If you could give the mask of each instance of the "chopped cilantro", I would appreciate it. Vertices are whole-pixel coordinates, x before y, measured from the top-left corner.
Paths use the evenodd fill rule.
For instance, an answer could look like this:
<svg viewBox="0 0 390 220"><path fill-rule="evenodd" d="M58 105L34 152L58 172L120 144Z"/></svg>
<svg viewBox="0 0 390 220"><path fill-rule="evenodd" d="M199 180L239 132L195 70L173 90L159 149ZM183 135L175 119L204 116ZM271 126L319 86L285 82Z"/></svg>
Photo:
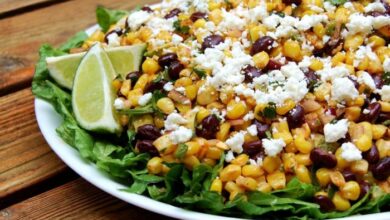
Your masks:
<svg viewBox="0 0 390 220"><path fill-rule="evenodd" d="M276 107L275 103L270 102L267 107L264 108L263 112L263 116L269 119L271 119L275 118L277 114L276 111Z"/></svg>
<svg viewBox="0 0 390 220"><path fill-rule="evenodd" d="M348 1L346 0L327 0L332 4L336 6L341 5L342 5L346 2Z"/></svg>
<svg viewBox="0 0 390 220"><path fill-rule="evenodd" d="M200 77L198 78L202 78L205 77L207 75L205 70L196 68L193 69L193 71Z"/></svg>
<svg viewBox="0 0 390 220"><path fill-rule="evenodd" d="M181 22L182 21L178 20L174 22L173 25L173 26L178 33L187 34L189 33L189 29L191 29L187 26L183 26L182 27Z"/></svg>

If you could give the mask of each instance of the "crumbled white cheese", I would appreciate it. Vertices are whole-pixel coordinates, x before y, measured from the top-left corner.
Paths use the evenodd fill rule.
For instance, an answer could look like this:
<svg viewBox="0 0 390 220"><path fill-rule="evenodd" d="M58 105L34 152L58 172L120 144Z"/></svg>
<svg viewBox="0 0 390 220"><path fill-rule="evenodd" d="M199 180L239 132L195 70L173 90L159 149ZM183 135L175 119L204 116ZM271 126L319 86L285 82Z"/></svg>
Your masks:
<svg viewBox="0 0 390 220"><path fill-rule="evenodd" d="M372 31L372 27L373 21L372 16L365 16L359 13L355 13L351 15L350 14L349 21L346 25L346 26L348 29L348 34L352 35L358 33L367 34L371 32Z"/></svg>
<svg viewBox="0 0 390 220"><path fill-rule="evenodd" d="M179 128L170 133L169 132L169 136L172 142L176 144L183 143L187 142L188 141L192 138L193 134L192 130L183 126L179 126Z"/></svg>
<svg viewBox="0 0 390 220"><path fill-rule="evenodd" d="M390 85L384 85L380 91L380 93L382 101L390 102Z"/></svg>
<svg viewBox="0 0 390 220"><path fill-rule="evenodd" d="M252 159L249 159L249 163L252 165L260 167L263 165L263 159L261 157L257 157L259 158L256 158L256 160Z"/></svg>
<svg viewBox="0 0 390 220"><path fill-rule="evenodd" d="M358 78L358 82L364 84L373 91L375 91L376 87L375 83L373 79L370 74L364 71Z"/></svg>
<svg viewBox="0 0 390 220"><path fill-rule="evenodd" d="M150 101L152 97L152 93L148 92L150 93L147 93L143 95L139 98L138 103L140 106L144 106Z"/></svg>
<svg viewBox="0 0 390 220"><path fill-rule="evenodd" d="M238 132L228 139L227 139L225 143L229 146L232 151L236 153L242 153L243 149L242 146L244 143L244 132Z"/></svg>
<svg viewBox="0 0 390 220"><path fill-rule="evenodd" d="M127 21L128 25L130 28L130 29L134 31L140 28L140 26L146 22L151 18L152 14L151 14L146 11L140 10L135 12L134 12L129 15Z"/></svg>
<svg viewBox="0 0 390 220"><path fill-rule="evenodd" d="M321 78L321 80L325 82L328 81L332 81L335 79L347 76L349 75L349 70L344 66L337 66L333 68L328 66L325 66L324 69L317 71L317 73Z"/></svg>
<svg viewBox="0 0 390 220"><path fill-rule="evenodd" d="M345 143L344 142L341 146L341 157L345 160L349 162L360 160L362 159L362 153L353 143L349 142Z"/></svg>
<svg viewBox="0 0 390 220"><path fill-rule="evenodd" d="M296 26L300 31L304 31L308 30L318 24L323 23L321 22L326 22L328 21L328 17L326 15L322 14L323 15L307 15L303 16L301 20L296 24Z"/></svg>
<svg viewBox="0 0 390 220"><path fill-rule="evenodd" d="M166 119L164 123L165 129L168 130L173 130L177 129L180 125L187 123L187 120L184 118L179 114L175 112L170 114L169 114Z"/></svg>
<svg viewBox="0 0 390 220"><path fill-rule="evenodd" d="M364 10L366 13L371 12L375 12L373 11L380 12L385 12L386 10L383 4L379 2L375 2L368 4L364 9Z"/></svg>
<svg viewBox="0 0 390 220"><path fill-rule="evenodd" d="M225 157L225 161L229 163L233 160L235 159L235 157L232 150L229 150L226 155Z"/></svg>
<svg viewBox="0 0 390 220"><path fill-rule="evenodd" d="M336 6L335 6L328 1L324 1L324 7L327 12L334 12L336 10Z"/></svg>
<svg viewBox="0 0 390 220"><path fill-rule="evenodd" d="M351 2L347 1L348 2L345 2L343 6L345 6L343 7L351 11L355 11L355 7L354 6Z"/></svg>
<svg viewBox="0 0 390 220"><path fill-rule="evenodd" d="M114 102L114 105L115 109L120 110L124 109L125 108L125 104L123 100L124 99L118 98L116 98Z"/></svg>
<svg viewBox="0 0 390 220"><path fill-rule="evenodd" d="M170 91L174 89L173 83L171 82L167 82L163 87L164 90L169 92Z"/></svg>
<svg viewBox="0 0 390 220"><path fill-rule="evenodd" d="M243 118L244 121L249 121L255 118L254 115L253 111L249 111Z"/></svg>
<svg viewBox="0 0 390 220"><path fill-rule="evenodd" d="M247 130L249 134L253 136L257 136L257 134L258 134L256 125L252 125L248 127Z"/></svg>
<svg viewBox="0 0 390 220"><path fill-rule="evenodd" d="M348 126L349 124L347 119L342 119L333 124L329 123L327 123L324 127L324 129L325 141L329 143L335 142L342 138L345 138L345 136L348 131Z"/></svg>
<svg viewBox="0 0 390 220"><path fill-rule="evenodd" d="M350 79L346 78L335 78L333 82L331 91L332 99L340 102L342 101L346 101L355 99L359 94L358 90L356 89L354 84Z"/></svg>
<svg viewBox="0 0 390 220"><path fill-rule="evenodd" d="M262 139L262 144L264 148L264 150L267 155L272 157L275 156L281 152L286 145L283 139Z"/></svg>
<svg viewBox="0 0 390 220"><path fill-rule="evenodd" d="M193 0L192 3L193 7L194 5L197 11L206 13L210 10L207 9L209 8L208 5L208 1L206 0Z"/></svg>
<svg viewBox="0 0 390 220"><path fill-rule="evenodd" d="M115 47L120 46L120 39L117 33L114 32L112 33L107 36L108 44L109 47Z"/></svg>
<svg viewBox="0 0 390 220"><path fill-rule="evenodd" d="M378 29L388 25L390 25L390 16L384 16L380 15L382 16L373 17L372 20L373 18L372 24L374 29Z"/></svg>
<svg viewBox="0 0 390 220"><path fill-rule="evenodd" d="M359 46L358 50L355 53L355 59L353 63L354 67L358 67L358 66L363 59L367 57L370 60L379 61L379 59L377 55L373 52L371 47L368 45L366 46Z"/></svg>
<svg viewBox="0 0 390 220"><path fill-rule="evenodd" d="M172 42L175 46L176 45L180 44L183 40L184 39L180 36L176 34L173 34L172 37Z"/></svg>

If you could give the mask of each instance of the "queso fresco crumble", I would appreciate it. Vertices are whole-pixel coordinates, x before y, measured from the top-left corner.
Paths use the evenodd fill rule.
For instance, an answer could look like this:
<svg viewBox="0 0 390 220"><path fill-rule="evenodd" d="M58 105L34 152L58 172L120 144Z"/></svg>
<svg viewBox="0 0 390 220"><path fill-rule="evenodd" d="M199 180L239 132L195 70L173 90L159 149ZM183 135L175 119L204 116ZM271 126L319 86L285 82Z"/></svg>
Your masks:
<svg viewBox="0 0 390 220"><path fill-rule="evenodd" d="M243 192L254 191L268 192L283 189L294 176L304 183L318 183L321 187L313 199L325 210L346 211L374 185L380 186L385 192L390 193L390 47L390 4L386 1L337 1L343 3L335 4L331 1L313 0L275 0L271 1L239 0L166 0L156 7L144 7L123 18L106 33L97 30L84 44L82 48L87 49L96 41L104 42L110 47L147 43L146 57L140 71L129 73L125 79L115 79L113 83L118 95L114 107L120 112L146 109L154 99L158 112L148 112L131 117L126 114L120 116L121 125L137 132L136 151L149 153L153 156L146 165L149 173L163 176L171 169L165 163L183 163L189 170L201 163L214 166L224 154L224 166L212 183L210 190L225 195L228 200Z"/></svg>

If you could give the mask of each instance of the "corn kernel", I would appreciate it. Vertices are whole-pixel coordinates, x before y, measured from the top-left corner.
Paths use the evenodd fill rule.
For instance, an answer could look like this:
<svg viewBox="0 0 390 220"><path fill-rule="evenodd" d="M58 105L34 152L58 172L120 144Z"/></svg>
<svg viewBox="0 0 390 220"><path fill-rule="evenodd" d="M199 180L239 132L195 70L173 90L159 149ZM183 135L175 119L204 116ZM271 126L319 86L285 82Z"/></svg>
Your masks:
<svg viewBox="0 0 390 220"><path fill-rule="evenodd" d="M252 177L254 178L262 176L264 173L264 172L261 168L257 166L252 164L249 164L242 167L242 175L246 177Z"/></svg>
<svg viewBox="0 0 390 220"><path fill-rule="evenodd" d="M131 80L124 80L120 88L120 93L125 96L127 96L129 92L131 89Z"/></svg>
<svg viewBox="0 0 390 220"><path fill-rule="evenodd" d="M276 110L277 114L281 115L285 115L288 112L295 107L295 103L292 99L288 99L281 105L276 106Z"/></svg>
<svg viewBox="0 0 390 220"><path fill-rule="evenodd" d="M315 25L313 28L314 33L320 38L321 38L325 35L326 31L325 27L320 23L320 24Z"/></svg>
<svg viewBox="0 0 390 220"><path fill-rule="evenodd" d="M198 92L197 97L197 103L200 105L207 105L213 102L217 101L218 97L219 97L218 93L215 88L214 88L210 86L206 86Z"/></svg>
<svg viewBox="0 0 390 220"><path fill-rule="evenodd" d="M127 96L128 99L130 103L130 105L134 107L139 105L138 102L139 99L142 95L143 94L142 89L134 89L130 91L129 92Z"/></svg>
<svg viewBox="0 0 390 220"><path fill-rule="evenodd" d="M343 175L342 175L340 171L334 171L330 173L330 179L333 184L339 187L343 186L345 184L345 180Z"/></svg>
<svg viewBox="0 0 390 220"><path fill-rule="evenodd" d="M266 29L265 27L261 25L256 25L258 26L251 27L249 31L252 43L253 42L260 38L260 33L263 34L265 34L267 30Z"/></svg>
<svg viewBox="0 0 390 220"><path fill-rule="evenodd" d="M240 176L236 179L236 184L242 187L251 191L255 190L257 186L257 184L256 180L250 177L246 177Z"/></svg>
<svg viewBox="0 0 390 220"><path fill-rule="evenodd" d="M247 112L247 107L245 103L241 101L237 102L233 100L229 102L227 106L227 115L226 115L228 119L238 119L244 116Z"/></svg>
<svg viewBox="0 0 390 220"><path fill-rule="evenodd" d="M317 180L321 186L325 187L326 186L330 183L331 180L330 179L331 170L330 170L326 168L321 168L316 171L316 176Z"/></svg>
<svg viewBox="0 0 390 220"><path fill-rule="evenodd" d="M170 114L174 112L175 110L175 106L173 102L170 98L166 97L162 97L164 98L159 99L156 104L159 109L164 113L166 114Z"/></svg>
<svg viewBox="0 0 390 220"><path fill-rule="evenodd" d="M186 97L192 101L193 100L196 98L198 90L198 87L195 85L189 85L185 87L185 93Z"/></svg>
<svg viewBox="0 0 390 220"><path fill-rule="evenodd" d="M205 25L206 24L206 20L202 18L203 19L199 19L195 21L194 26L196 29L203 28Z"/></svg>
<svg viewBox="0 0 390 220"><path fill-rule="evenodd" d="M344 24L342 23L346 23L348 22L348 18L350 13L347 9L342 7L338 7L335 13L336 22L339 23Z"/></svg>
<svg viewBox="0 0 390 220"><path fill-rule="evenodd" d="M142 74L144 75L141 75L134 86L134 89L141 89L143 91L148 83L149 81L149 76L146 74Z"/></svg>
<svg viewBox="0 0 390 220"><path fill-rule="evenodd" d="M253 60L254 62L256 67L260 69L262 69L266 67L269 61L269 56L267 52L263 51L258 53L253 56Z"/></svg>
<svg viewBox="0 0 390 220"><path fill-rule="evenodd" d="M342 197L349 200L353 200L353 201L358 199L360 194L360 188L359 184L355 181L348 181L341 187L340 188L340 193Z"/></svg>
<svg viewBox="0 0 390 220"><path fill-rule="evenodd" d="M322 61L321 61L317 59L313 59L311 62L310 66L308 67L311 69L315 71L317 71L323 69L323 65Z"/></svg>
<svg viewBox="0 0 390 220"><path fill-rule="evenodd" d="M333 197L332 200L332 201L335 206L336 210L340 211L344 211L348 210L351 206L350 202L346 199L343 198L340 194L340 192L336 192Z"/></svg>
<svg viewBox="0 0 390 220"><path fill-rule="evenodd" d="M230 164L224 168L220 173L220 178L222 182L232 181L238 178L241 174L241 167L238 165Z"/></svg>
<svg viewBox="0 0 390 220"><path fill-rule="evenodd" d="M344 45L344 49L347 50L355 50L360 46L362 45L364 41L364 37L362 35L358 34L356 35L351 35L346 37Z"/></svg>
<svg viewBox="0 0 390 220"><path fill-rule="evenodd" d="M263 169L269 173L271 173L278 169L279 169L280 166L282 162L281 161L279 157L272 157L268 156L264 158L263 163Z"/></svg>
<svg viewBox="0 0 390 220"><path fill-rule="evenodd" d="M300 61L302 58L301 49L300 44L296 41L289 40L285 42L283 46L283 54L287 57L292 59L295 61Z"/></svg>
<svg viewBox="0 0 390 220"><path fill-rule="evenodd" d="M222 182L219 178L215 178L217 179L214 179L210 187L210 191L212 191L216 192L220 194L222 191Z"/></svg>
<svg viewBox="0 0 390 220"><path fill-rule="evenodd" d="M249 156L245 154L241 154L238 156L229 163L233 164L238 165L240 166L243 166L248 163L249 159Z"/></svg>
<svg viewBox="0 0 390 220"><path fill-rule="evenodd" d="M143 72L151 75L155 74L160 68L160 67L156 60L155 60L151 58L147 58L142 65L142 68Z"/></svg>
<svg viewBox="0 0 390 220"><path fill-rule="evenodd" d="M192 141L184 143L186 144L188 148L186 154L186 156L196 155L199 151L201 147L199 143L194 141ZM217 159L219 159L218 157Z"/></svg>
<svg viewBox="0 0 390 220"><path fill-rule="evenodd" d="M374 48L378 47L385 46L386 43L384 39L376 35L374 35L368 38L368 43Z"/></svg>
<svg viewBox="0 0 390 220"><path fill-rule="evenodd" d="M245 191L234 182L233 181L229 181L225 184L224 188L226 191L231 193L234 192L243 192Z"/></svg>
<svg viewBox="0 0 390 220"><path fill-rule="evenodd" d="M312 142L305 140L303 136L298 136L294 139L294 143L297 149L302 153L306 154L310 153L313 148Z"/></svg>
<svg viewBox="0 0 390 220"><path fill-rule="evenodd" d="M381 159L387 156L390 156L390 141L388 140L381 139L377 141L375 142L377 143L375 143L378 149L379 153Z"/></svg>
<svg viewBox="0 0 390 220"><path fill-rule="evenodd" d="M295 154L293 153L284 153L283 155L282 153L283 167L285 171L286 172L290 172L290 173L294 171L297 166L297 163L295 159Z"/></svg>
<svg viewBox="0 0 390 220"><path fill-rule="evenodd" d="M191 156L187 156L183 159L183 163L187 169L191 170L196 166L200 164L200 162L198 158L196 156L192 155Z"/></svg>
<svg viewBox="0 0 390 220"><path fill-rule="evenodd" d="M275 171L275 172L268 175L267 176L267 182L269 183L272 188L276 190L285 188L286 184L286 177L284 173L280 171Z"/></svg>
<svg viewBox="0 0 390 220"><path fill-rule="evenodd" d="M216 25L218 25L223 19L222 11L219 9L216 9L212 10L209 14L209 20L212 22Z"/></svg>
<svg viewBox="0 0 390 220"><path fill-rule="evenodd" d="M220 128L216 135L216 138L221 141L225 141L227 138L231 127L230 123L226 122L225 122L220 125Z"/></svg>
<svg viewBox="0 0 390 220"><path fill-rule="evenodd" d="M161 173L162 169L162 159L159 157L154 157L148 161L147 166L148 172L152 174L157 174Z"/></svg>
<svg viewBox="0 0 390 220"><path fill-rule="evenodd" d="M258 183L257 190L258 190L265 193L271 192L272 188L266 181L262 181Z"/></svg>

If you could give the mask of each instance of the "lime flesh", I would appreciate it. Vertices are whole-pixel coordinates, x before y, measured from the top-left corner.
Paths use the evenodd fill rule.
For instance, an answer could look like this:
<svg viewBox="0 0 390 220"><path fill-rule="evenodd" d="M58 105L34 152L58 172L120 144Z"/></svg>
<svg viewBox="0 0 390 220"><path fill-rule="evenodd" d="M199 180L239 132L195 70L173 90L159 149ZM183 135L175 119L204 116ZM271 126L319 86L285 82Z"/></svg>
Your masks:
<svg viewBox="0 0 390 220"><path fill-rule="evenodd" d="M115 70L116 74L121 75L124 79L128 73L134 71L138 71L140 67L142 61L143 55L145 48L145 44L137 44L139 45L117 47L113 48L109 48L107 51L109 57ZM68 89L72 89L74 77L81 60L86 53L80 53L65 55L57 57L50 57L46 58L47 67L48 67L50 75L58 84Z"/></svg>
<svg viewBox="0 0 390 220"><path fill-rule="evenodd" d="M82 59L77 69L72 90L72 106L76 119L80 126L87 130L108 133L119 133L122 129L118 121L113 105L115 97L115 92L112 86L112 81L115 77L115 71L107 54L101 46L100 44L96 44L88 51Z"/></svg>

